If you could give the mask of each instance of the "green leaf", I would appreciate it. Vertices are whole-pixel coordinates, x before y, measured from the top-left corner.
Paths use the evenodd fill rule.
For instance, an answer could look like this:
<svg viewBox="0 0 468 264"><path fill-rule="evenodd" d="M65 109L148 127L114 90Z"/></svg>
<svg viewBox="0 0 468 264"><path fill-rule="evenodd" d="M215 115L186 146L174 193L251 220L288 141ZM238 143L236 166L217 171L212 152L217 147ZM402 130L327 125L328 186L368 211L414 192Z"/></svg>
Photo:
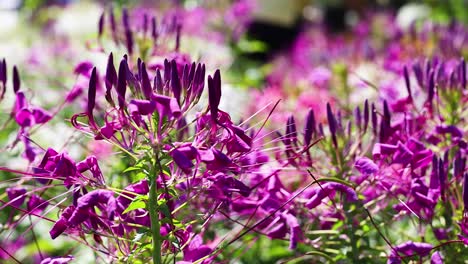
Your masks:
<svg viewBox="0 0 468 264"><path fill-rule="evenodd" d="M129 212L137 209L146 208L146 202L141 199L137 199L137 200L132 201L128 207L124 210L123 214L125 214Z"/></svg>
<svg viewBox="0 0 468 264"><path fill-rule="evenodd" d="M132 171L140 170L143 168L132 166L134 167L130 167L124 170L123 173L129 172Z"/></svg>

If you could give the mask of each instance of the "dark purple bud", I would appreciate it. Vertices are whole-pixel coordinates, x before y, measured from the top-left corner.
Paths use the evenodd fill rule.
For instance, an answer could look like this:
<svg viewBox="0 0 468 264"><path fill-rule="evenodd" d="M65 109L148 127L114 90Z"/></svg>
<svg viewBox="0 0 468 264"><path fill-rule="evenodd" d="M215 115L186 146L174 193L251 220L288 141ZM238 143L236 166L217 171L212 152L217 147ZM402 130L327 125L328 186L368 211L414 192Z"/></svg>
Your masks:
<svg viewBox="0 0 468 264"><path fill-rule="evenodd" d="M134 43L133 39L133 35L131 30L125 30L126 43L128 52L130 53L128 54L132 54L133 52L133 47Z"/></svg>
<svg viewBox="0 0 468 264"><path fill-rule="evenodd" d="M4 58L2 63L1 61L0 64L0 82L2 83L0 88L0 99L1 101L4 97L4 96L6 89L6 70L7 72L5 60Z"/></svg>
<svg viewBox="0 0 468 264"><path fill-rule="evenodd" d="M166 58L164 61L164 83L169 83L171 78L171 64Z"/></svg>
<svg viewBox="0 0 468 264"><path fill-rule="evenodd" d="M1 66L0 69L1 67L0 76L0 80L3 84L5 87L7 80L7 66L5 58L4 57L0 65Z"/></svg>
<svg viewBox="0 0 468 264"><path fill-rule="evenodd" d="M181 24L177 25L176 32L176 38L175 51L179 51L180 45L180 39L181 29L181 25L179 25Z"/></svg>
<svg viewBox="0 0 468 264"><path fill-rule="evenodd" d="M109 17L111 29L114 39L117 33L117 30L115 18L113 10L111 8L110 12Z"/></svg>
<svg viewBox="0 0 468 264"><path fill-rule="evenodd" d="M432 70L429 75L428 91L428 95L427 102L431 105L434 97L435 87L434 73Z"/></svg>
<svg viewBox="0 0 468 264"><path fill-rule="evenodd" d="M156 17L152 17L151 22L151 34L154 41L156 41L158 37L157 30L157 24Z"/></svg>
<svg viewBox="0 0 468 264"><path fill-rule="evenodd" d="M377 112L374 104L372 102L371 107L371 119L373 131L374 136L375 135L377 135L377 125L378 127L377 118Z"/></svg>
<svg viewBox="0 0 468 264"><path fill-rule="evenodd" d="M355 117L356 125L359 130L361 130L362 121L361 118L361 112L359 107L358 105L355 109Z"/></svg>
<svg viewBox="0 0 468 264"><path fill-rule="evenodd" d="M98 38L102 38L101 37L103 33L105 18L105 12L103 12L100 17L99 19L98 26Z"/></svg>
<svg viewBox="0 0 468 264"><path fill-rule="evenodd" d="M139 79L137 80L141 81L142 71L142 62L141 58L138 58L137 61L137 65L138 73L136 77L136 79Z"/></svg>
<svg viewBox="0 0 468 264"><path fill-rule="evenodd" d="M430 189L439 189L440 187L439 176L438 178L439 172L439 166L438 159L436 155L433 155L432 160L432 169L430 177Z"/></svg>
<svg viewBox="0 0 468 264"><path fill-rule="evenodd" d="M130 30L130 26L129 19L128 11L125 7L122 11L122 20L125 31Z"/></svg>
<svg viewBox="0 0 468 264"><path fill-rule="evenodd" d="M136 93L140 93L141 92L140 85L139 81L137 80L137 76L134 75L128 65L128 61L125 65L126 67L126 76L127 84L132 88L134 88Z"/></svg>
<svg viewBox="0 0 468 264"><path fill-rule="evenodd" d="M209 104L211 115L212 120L216 122L218 115L218 109L221 98L221 81L220 72L218 68L215 73L213 77L213 78L209 75L208 80Z"/></svg>
<svg viewBox="0 0 468 264"><path fill-rule="evenodd" d="M125 97L127 81L126 77L127 69L127 63L125 59L122 59L119 66L118 80L117 87L118 101L120 109L123 109L125 105Z"/></svg>
<svg viewBox="0 0 468 264"><path fill-rule="evenodd" d="M112 51L108 57L108 61L106 71L105 81L106 91L106 96L105 94L106 99L109 103L113 105L113 101L112 97L111 92L112 87L117 85L117 75L115 67L113 61L113 56Z"/></svg>
<svg viewBox="0 0 468 264"><path fill-rule="evenodd" d="M194 81L195 75L195 73L197 66L195 62L193 62L190 68L188 76L188 80L186 86L187 87L192 86Z"/></svg>
<svg viewBox="0 0 468 264"><path fill-rule="evenodd" d="M336 148L337 146L337 141L336 134L337 130L336 125L336 120L333 114L331 107L329 103L327 103L327 118L329 126L329 128L332 138L333 143Z"/></svg>
<svg viewBox="0 0 468 264"><path fill-rule="evenodd" d="M175 60L172 60L171 63L172 67L171 72L171 86L172 92L177 101L180 103L181 94L182 90L181 84L178 73L177 64Z"/></svg>
<svg viewBox="0 0 468 264"><path fill-rule="evenodd" d="M152 93L152 89L151 84L147 71L145 64L146 63L142 63L141 67L141 71L142 87L143 93L146 99L149 100L151 97Z"/></svg>
<svg viewBox="0 0 468 264"><path fill-rule="evenodd" d="M154 88L158 94L162 95L164 91L163 90L164 86L160 71L158 68L156 71L156 74L154 80Z"/></svg>
<svg viewBox="0 0 468 264"><path fill-rule="evenodd" d="M182 78L181 76L182 87L185 89L190 88L188 87L189 83L189 68L188 64L185 64L182 71Z"/></svg>
<svg viewBox="0 0 468 264"><path fill-rule="evenodd" d="M387 128L390 128L391 126L391 113L388 106L386 99L384 102L383 108L384 112L383 119Z"/></svg>
<svg viewBox="0 0 468 264"><path fill-rule="evenodd" d="M312 137L312 135L316 133L316 124L315 117L313 109L310 109L308 112L306 119L306 122L304 132L304 144L306 147L310 145Z"/></svg>
<svg viewBox="0 0 468 264"><path fill-rule="evenodd" d="M195 79L194 84L197 86L196 91L195 93L194 91L194 97L195 95L198 99L200 97L204 89L205 81L205 65L203 64L198 64L195 74Z"/></svg>
<svg viewBox="0 0 468 264"><path fill-rule="evenodd" d="M143 17L143 33L145 37L148 30L148 15L145 13Z"/></svg>
<svg viewBox="0 0 468 264"><path fill-rule="evenodd" d="M461 61L461 81L462 89L466 89L467 79L466 62L464 58L462 58Z"/></svg>
<svg viewBox="0 0 468 264"><path fill-rule="evenodd" d="M409 97L411 101L412 99L412 94L411 90L410 81L408 70L406 66L404 66L404 77L407 90L408 94L408 98Z"/></svg>
<svg viewBox="0 0 468 264"><path fill-rule="evenodd" d="M286 135L285 137L289 139L293 144L297 145L297 130L294 118L291 114L291 116L289 116L287 120L286 131Z"/></svg>
<svg viewBox="0 0 468 264"><path fill-rule="evenodd" d="M347 137L350 138L351 136L352 128L353 124L350 119L349 121L348 119L346 126L346 131L345 129Z"/></svg>
<svg viewBox="0 0 468 264"><path fill-rule="evenodd" d="M16 68L16 64L13 68L13 88L15 95L20 89L20 79L17 67Z"/></svg>
<svg viewBox="0 0 468 264"><path fill-rule="evenodd" d="M446 178L447 176L445 172L444 163L442 159L439 159L438 166L438 175L440 186L441 196L443 201L445 201L445 192Z"/></svg>
<svg viewBox="0 0 468 264"><path fill-rule="evenodd" d="M363 111L364 118L363 133L365 133L367 129L369 121L369 106L368 101L366 98L364 105L364 113Z"/></svg>
<svg viewBox="0 0 468 264"><path fill-rule="evenodd" d="M189 128L185 117L183 117L179 119L177 123L177 141L181 141L188 136L189 132Z"/></svg>
<svg viewBox="0 0 468 264"><path fill-rule="evenodd" d="M97 83L96 68L94 67L92 71L89 84L88 97L88 104L87 113L90 118L93 116L92 112L95 106L96 93Z"/></svg>
<svg viewBox="0 0 468 264"><path fill-rule="evenodd" d="M421 87L423 87L423 71L420 64L417 62L416 61L413 65L413 70L415 74L418 84Z"/></svg>
<svg viewBox="0 0 468 264"><path fill-rule="evenodd" d="M466 172L464 173L463 188L463 196L464 210L467 211L468 211L468 172Z"/></svg>
<svg viewBox="0 0 468 264"><path fill-rule="evenodd" d="M465 170L466 166L466 157L464 157L462 156L462 152L459 150L454 160L454 177L457 178L461 176Z"/></svg>

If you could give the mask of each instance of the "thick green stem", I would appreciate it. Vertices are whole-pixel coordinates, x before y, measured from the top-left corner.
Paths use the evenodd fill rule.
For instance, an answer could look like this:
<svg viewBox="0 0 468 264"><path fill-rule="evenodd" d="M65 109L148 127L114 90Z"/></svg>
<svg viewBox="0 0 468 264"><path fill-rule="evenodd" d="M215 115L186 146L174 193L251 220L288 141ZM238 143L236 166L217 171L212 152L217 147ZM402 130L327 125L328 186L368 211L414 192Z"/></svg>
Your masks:
<svg viewBox="0 0 468 264"><path fill-rule="evenodd" d="M157 180L158 170L156 169L156 165L159 161L158 160L158 154L156 149L154 149L155 165L154 163L151 175L149 175L150 190L149 191L149 209L151 225L152 243L153 247L152 254L154 264L162 264L161 247L161 242L159 212L158 200L157 187Z"/></svg>
<svg viewBox="0 0 468 264"><path fill-rule="evenodd" d="M157 195L156 178L154 177L150 177L152 178L150 186L149 195L149 208L151 224L152 241L153 247L152 255L154 264L162 264L161 249L160 228L159 215L157 199Z"/></svg>

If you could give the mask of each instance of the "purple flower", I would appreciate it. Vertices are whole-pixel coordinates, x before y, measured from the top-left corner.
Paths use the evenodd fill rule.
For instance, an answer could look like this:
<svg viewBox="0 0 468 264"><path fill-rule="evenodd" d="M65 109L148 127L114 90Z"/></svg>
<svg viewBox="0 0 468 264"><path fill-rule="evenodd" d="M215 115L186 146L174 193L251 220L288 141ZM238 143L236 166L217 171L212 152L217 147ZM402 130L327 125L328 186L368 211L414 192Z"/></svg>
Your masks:
<svg viewBox="0 0 468 264"><path fill-rule="evenodd" d="M76 74L80 74L88 77L90 76L90 72L93 68L93 66L92 62L88 61L81 61L76 67L75 65L74 72Z"/></svg>
<svg viewBox="0 0 468 264"><path fill-rule="evenodd" d="M188 146L190 147L186 147L183 149L177 148L171 151L170 154L172 157L174 161L180 169L181 169L186 173L190 173L191 169L195 166L194 165L191 160L195 157L192 155L196 153L196 149L192 147Z"/></svg>
<svg viewBox="0 0 468 264"><path fill-rule="evenodd" d="M356 193L351 187L338 183L334 182L324 183L321 187L316 187L313 192L309 194L310 196L309 201L305 205L307 208L312 209L316 207L321 203L323 199L330 196L334 191L339 191L345 194L348 201L352 202L359 201Z"/></svg>
<svg viewBox="0 0 468 264"><path fill-rule="evenodd" d="M19 207L24 203L26 196L27 190L21 187L9 187L11 188L7 188L6 191L8 197L10 201L10 204L15 207Z"/></svg>
<svg viewBox="0 0 468 264"><path fill-rule="evenodd" d="M203 244L203 241L200 235L195 235L192 239L188 245L183 251L184 255L183 259L185 260L183 261L191 261L188 263L192 263L210 254L211 254L212 250L210 247Z"/></svg>
<svg viewBox="0 0 468 264"><path fill-rule="evenodd" d="M34 194L32 194L28 202L27 203L27 208L29 212L36 214L38 214L45 210L46 207L48 206L49 202Z"/></svg>
<svg viewBox="0 0 468 264"><path fill-rule="evenodd" d="M62 213L57 221L49 232L50 235L52 239L54 239L64 232L69 226L68 220L72 214L74 212L75 208L74 206L68 206Z"/></svg>
<svg viewBox="0 0 468 264"><path fill-rule="evenodd" d="M66 257L49 257L42 260L40 264L66 264L73 260L74 258L74 257L70 255Z"/></svg>
<svg viewBox="0 0 468 264"><path fill-rule="evenodd" d="M430 264L442 264L444 263L442 258L439 252L440 251L435 251L431 256L431 260Z"/></svg>
<svg viewBox="0 0 468 264"><path fill-rule="evenodd" d="M112 219L115 211L117 207L113 192L108 190L95 190L90 192L79 198L77 202L77 206L73 212L68 220L70 225L75 226L81 223L91 216L88 210L93 207L99 204L104 204L106 205L105 209L109 218Z"/></svg>
<svg viewBox="0 0 468 264"><path fill-rule="evenodd" d="M140 115L149 115L153 113L156 109L156 105L157 106L155 101L132 99L129 104L128 107L129 111L133 114L137 113Z"/></svg>
<svg viewBox="0 0 468 264"><path fill-rule="evenodd" d="M362 174L366 175L370 175L377 172L379 169L378 167L373 161L366 157L362 157L358 159L357 159L354 165L357 170Z"/></svg>
<svg viewBox="0 0 468 264"><path fill-rule="evenodd" d="M407 241L407 242L401 244L394 247L395 251L396 251L403 254L408 255L416 254L420 256L427 256L433 248L432 244L420 242ZM394 255L397 252L393 252Z"/></svg>

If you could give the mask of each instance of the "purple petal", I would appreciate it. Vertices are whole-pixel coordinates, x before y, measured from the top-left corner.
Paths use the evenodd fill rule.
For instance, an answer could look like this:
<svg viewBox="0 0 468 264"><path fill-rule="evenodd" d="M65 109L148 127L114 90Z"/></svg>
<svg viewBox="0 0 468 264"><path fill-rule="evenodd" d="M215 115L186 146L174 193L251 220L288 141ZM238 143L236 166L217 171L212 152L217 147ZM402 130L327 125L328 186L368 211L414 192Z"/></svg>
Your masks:
<svg viewBox="0 0 468 264"><path fill-rule="evenodd" d="M362 157L358 159L357 159L354 165L358 171L362 174L366 175L370 175L374 173L378 172L379 169L377 165L370 159L366 157Z"/></svg>
<svg viewBox="0 0 468 264"><path fill-rule="evenodd" d="M76 74L81 74L87 76L89 76L89 73L93 67L93 63L90 61L82 61L75 67L74 72Z"/></svg>
<svg viewBox="0 0 468 264"><path fill-rule="evenodd" d="M6 191L8 197L10 201L10 204L14 206L15 207L19 207L24 203L26 196L27 190L21 187L9 187L11 188L7 188Z"/></svg>
<svg viewBox="0 0 468 264"><path fill-rule="evenodd" d="M20 111L16 113L15 118L16 122L22 127L27 127L32 126L34 122L34 118L33 113L28 109L24 108L20 110Z"/></svg>
<svg viewBox="0 0 468 264"><path fill-rule="evenodd" d="M33 193L27 203L27 207L29 212L36 214L38 214L45 210L46 207L48 206L49 202L34 194Z"/></svg>
<svg viewBox="0 0 468 264"><path fill-rule="evenodd" d="M32 114L34 118L35 123L38 124L42 124L47 122L52 118L51 114L41 108L35 107L33 108L32 109Z"/></svg>
<svg viewBox="0 0 468 264"><path fill-rule="evenodd" d="M70 255L66 257L49 257L42 260L40 264L66 264L73 260L74 258L74 257Z"/></svg>

